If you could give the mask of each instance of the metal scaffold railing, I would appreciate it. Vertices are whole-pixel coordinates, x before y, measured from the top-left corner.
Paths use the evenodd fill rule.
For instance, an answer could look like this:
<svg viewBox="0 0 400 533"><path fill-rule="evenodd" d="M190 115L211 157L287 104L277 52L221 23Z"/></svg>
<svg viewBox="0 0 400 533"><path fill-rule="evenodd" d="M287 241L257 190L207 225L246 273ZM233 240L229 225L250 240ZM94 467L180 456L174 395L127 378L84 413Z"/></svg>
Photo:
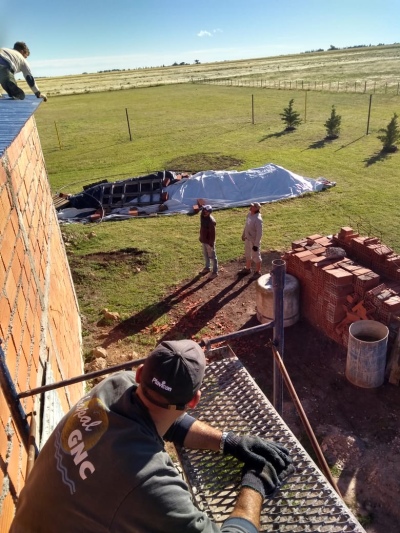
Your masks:
<svg viewBox="0 0 400 533"><path fill-rule="evenodd" d="M261 518L261 531L266 532L297 533L342 533L349 532L360 533L365 532L357 520L319 470L310 457L229 347L222 347L210 351L211 361L207 367L202 389L202 398L197 408L191 412L198 419L225 430L232 430L239 434L251 434L282 443L289 448L296 470L295 474L289 479L274 498L265 500ZM184 473L197 504L219 524L228 518L232 510L240 484L241 465L236 459L213 452L191 450L180 447L178 454Z"/></svg>

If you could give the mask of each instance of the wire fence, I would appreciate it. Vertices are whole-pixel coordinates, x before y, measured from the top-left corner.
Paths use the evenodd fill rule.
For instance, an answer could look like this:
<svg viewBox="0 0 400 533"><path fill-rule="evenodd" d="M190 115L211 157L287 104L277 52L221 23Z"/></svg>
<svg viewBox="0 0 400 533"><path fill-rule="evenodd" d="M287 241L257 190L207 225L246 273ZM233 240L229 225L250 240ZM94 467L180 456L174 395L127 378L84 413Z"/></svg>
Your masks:
<svg viewBox="0 0 400 533"><path fill-rule="evenodd" d="M395 80L387 81L366 80L362 81L320 81L298 80L272 80L249 78L250 79L240 78L191 78L193 83L217 85L240 87L251 87L265 89L299 90L337 92L368 93L373 94L377 93L382 94L391 94L399 95L400 91L400 81Z"/></svg>

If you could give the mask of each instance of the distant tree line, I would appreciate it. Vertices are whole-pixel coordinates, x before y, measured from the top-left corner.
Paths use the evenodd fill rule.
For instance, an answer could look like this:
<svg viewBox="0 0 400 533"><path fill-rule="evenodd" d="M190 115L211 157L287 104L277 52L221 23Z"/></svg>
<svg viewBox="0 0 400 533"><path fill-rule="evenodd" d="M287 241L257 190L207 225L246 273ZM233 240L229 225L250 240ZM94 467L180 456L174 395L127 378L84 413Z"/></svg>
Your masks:
<svg viewBox="0 0 400 533"><path fill-rule="evenodd" d="M391 46L384 43L380 43L376 45L368 44L370 45L361 44L363 45L356 45L340 48L333 45L330 45L329 49L326 50L328 51L339 50L343 50L356 48L373 47L378 46L376 47L383 46ZM326 51L322 48L318 48L320 49L310 50L301 53L309 53L322 52ZM391 44L395 45L400 44L396 42Z"/></svg>

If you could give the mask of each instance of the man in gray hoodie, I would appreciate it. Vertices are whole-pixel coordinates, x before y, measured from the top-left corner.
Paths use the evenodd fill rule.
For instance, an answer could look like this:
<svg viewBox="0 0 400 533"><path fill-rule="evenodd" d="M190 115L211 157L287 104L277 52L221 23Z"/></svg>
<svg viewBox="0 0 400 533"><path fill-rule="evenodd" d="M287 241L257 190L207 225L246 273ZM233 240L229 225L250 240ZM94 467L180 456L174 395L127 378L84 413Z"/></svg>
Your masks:
<svg viewBox="0 0 400 533"><path fill-rule="evenodd" d="M51 533L55 531L74 533L104 532L127 533L257 533L263 499L274 492L294 469L288 450L280 444L251 436L239 436L232 432L224 432L197 420L185 412L189 408L194 408L200 400L200 391L206 364L204 352L196 342L189 340L164 341L153 350L134 375L132 371L121 372L105 379L81 399L61 421L42 449L21 493L10 533L33 532ZM243 463L241 486L234 508L220 528L192 502L189 490L164 447L164 440L193 449L203 449L234 456Z"/></svg>

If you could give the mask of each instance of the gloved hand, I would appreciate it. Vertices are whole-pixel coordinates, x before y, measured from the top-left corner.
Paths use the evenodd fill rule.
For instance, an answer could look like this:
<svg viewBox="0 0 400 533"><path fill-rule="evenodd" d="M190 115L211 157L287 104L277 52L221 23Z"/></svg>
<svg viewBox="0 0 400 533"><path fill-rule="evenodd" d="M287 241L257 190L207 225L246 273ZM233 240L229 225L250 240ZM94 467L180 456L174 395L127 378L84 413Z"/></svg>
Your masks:
<svg viewBox="0 0 400 533"><path fill-rule="evenodd" d="M39 92L35 93L35 94L37 98L42 98L45 103L47 100L47 96L44 94L40 92Z"/></svg>
<svg viewBox="0 0 400 533"><path fill-rule="evenodd" d="M282 485L287 477L295 471L294 465L290 465L278 475L273 466L267 462L262 469L254 469L245 465L242 470L242 476L241 485L244 487L249 487L261 494L264 498L268 496L273 497L277 491Z"/></svg>
<svg viewBox="0 0 400 533"><path fill-rule="evenodd" d="M252 249L255 253L256 252L258 251L258 247L257 246L253 246Z"/></svg>
<svg viewBox="0 0 400 533"><path fill-rule="evenodd" d="M241 487L249 487L261 494L263 498L274 493L278 487L279 481L275 469L270 463L266 463L263 468L256 470L252 469L245 465L242 470L242 474Z"/></svg>
<svg viewBox="0 0 400 533"><path fill-rule="evenodd" d="M243 462L251 468L262 469L267 462L271 464L276 470L278 475L289 466L292 462L288 449L281 444L265 440L257 436L237 436L232 432L228 432L225 442L223 453L231 455Z"/></svg>

